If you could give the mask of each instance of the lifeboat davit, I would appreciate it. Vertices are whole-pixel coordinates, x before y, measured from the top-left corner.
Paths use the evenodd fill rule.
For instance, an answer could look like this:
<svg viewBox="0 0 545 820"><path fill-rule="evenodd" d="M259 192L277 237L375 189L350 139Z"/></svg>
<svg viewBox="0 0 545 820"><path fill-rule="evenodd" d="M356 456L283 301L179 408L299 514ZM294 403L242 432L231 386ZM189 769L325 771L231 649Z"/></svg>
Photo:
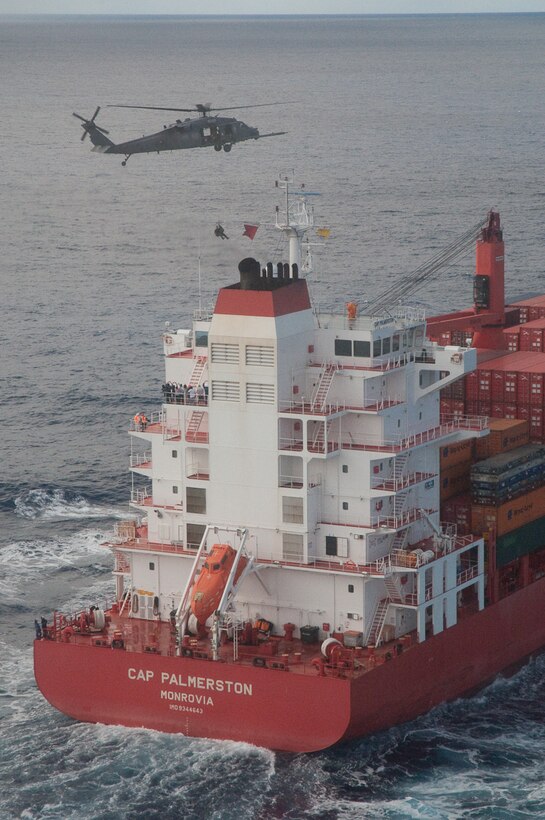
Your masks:
<svg viewBox="0 0 545 820"><path fill-rule="evenodd" d="M200 626L204 625L209 617L217 610L237 554L235 549L227 544L215 544L206 560L194 585L191 597L190 608ZM241 556L237 568L234 581L237 582L247 562L245 557Z"/></svg>

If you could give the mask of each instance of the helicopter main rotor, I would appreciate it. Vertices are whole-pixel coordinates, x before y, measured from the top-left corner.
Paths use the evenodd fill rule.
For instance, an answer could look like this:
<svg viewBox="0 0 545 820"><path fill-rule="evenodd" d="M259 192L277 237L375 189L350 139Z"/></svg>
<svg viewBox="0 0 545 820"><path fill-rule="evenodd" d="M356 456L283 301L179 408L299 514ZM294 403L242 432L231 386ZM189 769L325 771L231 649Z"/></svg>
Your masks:
<svg viewBox="0 0 545 820"><path fill-rule="evenodd" d="M192 108L181 108L137 105L119 104L111 104L106 107L112 107L166 111L187 113L198 113L203 117L209 116L211 112L227 111L287 104L291 104L296 101L288 101L284 102L275 102L262 104L235 106L221 107L212 107L211 103L198 103Z"/></svg>

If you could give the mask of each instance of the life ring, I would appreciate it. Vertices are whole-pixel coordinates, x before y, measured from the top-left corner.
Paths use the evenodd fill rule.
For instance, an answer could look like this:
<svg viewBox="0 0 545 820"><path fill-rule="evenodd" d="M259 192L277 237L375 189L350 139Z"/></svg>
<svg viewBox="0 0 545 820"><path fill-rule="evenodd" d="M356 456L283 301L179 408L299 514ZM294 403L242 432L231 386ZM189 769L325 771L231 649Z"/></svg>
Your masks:
<svg viewBox="0 0 545 820"><path fill-rule="evenodd" d="M353 570L357 569L357 564L353 561L349 559L349 560L344 563L344 568L349 570Z"/></svg>
<svg viewBox="0 0 545 820"><path fill-rule="evenodd" d="M164 340L165 344L169 345L173 343L173 337L169 335L164 336Z"/></svg>

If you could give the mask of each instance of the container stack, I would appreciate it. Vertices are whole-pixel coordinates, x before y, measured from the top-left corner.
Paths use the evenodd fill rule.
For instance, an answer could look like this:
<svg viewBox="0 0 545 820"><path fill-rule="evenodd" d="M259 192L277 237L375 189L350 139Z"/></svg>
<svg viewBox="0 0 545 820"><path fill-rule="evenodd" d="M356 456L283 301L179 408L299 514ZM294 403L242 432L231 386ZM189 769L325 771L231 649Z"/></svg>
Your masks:
<svg viewBox="0 0 545 820"><path fill-rule="evenodd" d="M512 499L516 498L542 486L545 482L545 447L541 445L527 445L505 453L500 454L476 463L470 469L472 503L480 505L499 506Z"/></svg>

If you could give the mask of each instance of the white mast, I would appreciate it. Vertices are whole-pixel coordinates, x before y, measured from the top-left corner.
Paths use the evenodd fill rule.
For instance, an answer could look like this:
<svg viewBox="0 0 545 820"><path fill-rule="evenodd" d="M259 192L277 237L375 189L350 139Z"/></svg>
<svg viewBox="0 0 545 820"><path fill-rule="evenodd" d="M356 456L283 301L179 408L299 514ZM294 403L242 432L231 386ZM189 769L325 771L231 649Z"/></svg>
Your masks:
<svg viewBox="0 0 545 820"><path fill-rule="evenodd" d="M289 258L290 270L295 263L299 271L310 272L312 268L312 263L309 242L306 243L306 251L304 261L302 259L302 248L304 235L314 224L314 217L313 208L307 203L307 197L320 195L320 194L303 190L290 193L290 185L294 180L294 172L280 172L279 178L276 182L276 187L285 190L285 214L281 215L280 208L276 206L276 218L275 227L283 232L288 239L289 247Z"/></svg>

